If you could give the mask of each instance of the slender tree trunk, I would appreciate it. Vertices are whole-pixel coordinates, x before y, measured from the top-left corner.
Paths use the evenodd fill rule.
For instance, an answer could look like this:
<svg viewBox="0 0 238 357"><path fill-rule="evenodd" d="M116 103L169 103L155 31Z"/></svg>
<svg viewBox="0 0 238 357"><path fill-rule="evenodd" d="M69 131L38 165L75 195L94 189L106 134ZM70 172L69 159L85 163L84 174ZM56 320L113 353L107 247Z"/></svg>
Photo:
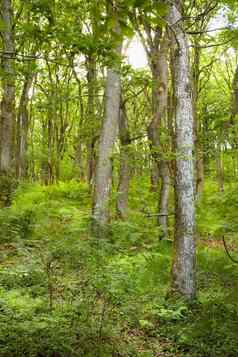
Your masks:
<svg viewBox="0 0 238 357"><path fill-rule="evenodd" d="M159 211L158 222L162 229L164 238L167 238L168 234L168 206L170 182L168 163L163 158L163 150L160 139L161 133L161 129L163 125L163 118L165 117L168 104L168 52L169 48L167 31L165 30L163 36L160 40L160 47L155 55L152 50L151 68L153 75L153 95L152 104L154 115L153 113L153 118L148 128L148 134L151 144L152 155L155 162L156 174L154 183L156 184L154 188L158 188L158 181L160 178L161 184L158 206L159 204Z"/></svg>
<svg viewBox="0 0 238 357"><path fill-rule="evenodd" d="M42 154L43 152L41 163L41 179L43 184L47 185L48 183L48 156L46 151L47 145L47 122L45 119L42 123Z"/></svg>
<svg viewBox="0 0 238 357"><path fill-rule="evenodd" d="M111 156L118 130L119 111L120 99L120 75L115 70L109 69L108 70L106 88L106 102L105 115L100 138L98 160L96 171L95 192L95 198L93 210L93 217L95 221L99 226L103 226L108 222L109 216L109 200L111 187L112 173L112 169Z"/></svg>
<svg viewBox="0 0 238 357"><path fill-rule="evenodd" d="M73 70L73 74L76 81L78 85L79 106L79 119L76 138L76 142L74 146L75 150L75 165L78 169L79 173L79 177L81 181L84 181L85 179L84 171L83 154L82 133L83 124L84 120L84 104L82 94L82 86L81 81L78 77L74 67L73 59L71 59L71 65Z"/></svg>
<svg viewBox="0 0 238 357"><path fill-rule="evenodd" d="M200 123L200 119L198 116L198 104L199 88L200 66L201 48L198 47L200 42L198 39L195 44L192 70L193 68L193 106L194 128L194 137L196 156L195 176L196 186L196 193L198 196L202 194L204 187L204 167L203 146L201 136Z"/></svg>
<svg viewBox="0 0 238 357"><path fill-rule="evenodd" d="M157 42L154 47L150 51L150 63L152 74L152 113L153 117L147 129L149 138L151 151L154 162L152 166L152 175L151 179L152 185L152 190L156 192L158 188L158 182L160 175L159 171L159 167L160 155L159 150L161 150L160 143L160 137L161 121L166 111L167 106L168 94L168 39L166 30L162 38L160 33L155 34L158 38L154 40Z"/></svg>
<svg viewBox="0 0 238 357"><path fill-rule="evenodd" d="M93 231L96 233L104 232L104 229L109 220L109 203L112 180L112 164L111 157L118 131L120 104L121 87L120 74L115 68L108 68L106 84L106 91L105 112L100 137L98 159L96 170L93 209ZM121 56L122 43L120 43L115 51L117 55ZM116 20L115 32L120 33L119 25Z"/></svg>
<svg viewBox="0 0 238 357"><path fill-rule="evenodd" d="M93 56L89 56L87 61L88 65L87 82L88 80L88 125L89 129L87 143L87 180L89 185L91 186L92 184L94 173L95 164L94 162L95 158L94 151L95 121L94 123L95 115L95 95L96 73L96 65L95 60Z"/></svg>
<svg viewBox="0 0 238 357"><path fill-rule="evenodd" d="M196 168L196 192L199 197L202 193L204 189L204 163L203 150L201 147L201 145L199 145L197 153Z"/></svg>
<svg viewBox="0 0 238 357"><path fill-rule="evenodd" d="M166 239L168 238L168 207L170 188L170 176L169 167L167 162L163 160L160 164L160 170L161 184L159 202L159 209L160 209L158 218L158 222L159 224L162 228L163 234L163 238Z"/></svg>
<svg viewBox="0 0 238 357"><path fill-rule="evenodd" d="M238 67L237 65L235 72L232 84L232 91L233 89L232 96L232 120L238 113Z"/></svg>
<svg viewBox="0 0 238 357"><path fill-rule="evenodd" d="M26 158L27 150L27 142L29 123L28 105L29 101L29 92L32 86L34 75L30 73L26 75L20 100L17 119L17 139L16 162L16 176L19 178L25 178L27 175L27 156Z"/></svg>
<svg viewBox="0 0 238 357"><path fill-rule="evenodd" d="M33 106L32 99L30 100L29 109L29 146L31 154L31 160L29 160L28 165L28 177L30 177L31 181L34 181L36 178L35 158L35 150L34 141L35 123L33 110ZM31 97L34 97L34 85L33 88L33 96Z"/></svg>
<svg viewBox="0 0 238 357"><path fill-rule="evenodd" d="M237 65L234 76L232 84L232 99L231 118L231 125L233 125L237 122L236 121L238 114L238 65ZM238 148L238 130L236 126L235 127L235 136L234 141L236 145L236 149ZM236 151L236 160L238 159L238 155L237 150Z"/></svg>
<svg viewBox="0 0 238 357"><path fill-rule="evenodd" d="M216 162L216 171L218 187L219 192L224 192L224 170L222 156L222 154L221 145L220 140L217 145Z"/></svg>
<svg viewBox="0 0 238 357"><path fill-rule="evenodd" d="M52 184L54 181L54 177L53 166L54 168L53 161L53 151L54 147L53 142L53 125L51 115L50 116L51 112L49 114L48 112L47 128L48 133L47 154L48 170L47 175L48 173L47 184Z"/></svg>
<svg viewBox="0 0 238 357"><path fill-rule="evenodd" d="M12 0L1 0L0 5L1 3L1 31L3 47L2 66L2 91L1 114L1 141L0 172L7 174L11 174L14 147L13 142L14 136L15 114L15 74L14 63L15 49L13 29L13 15Z"/></svg>
<svg viewBox="0 0 238 357"><path fill-rule="evenodd" d="M168 228L167 223L168 223L167 210L169 195L169 175L168 164L164 162L161 142L160 138L163 118L166 116L166 111L168 104L168 63L169 43L168 32L165 27L164 31L157 29L152 42L150 41L146 50L152 74L152 119L147 129L152 159L151 172L151 190L157 193L159 180L161 180L161 188L158 205L159 207L160 213L158 217L158 222L161 226L165 237L167 237ZM146 24L144 24L145 30L148 36L148 29ZM149 33L149 38L151 34Z"/></svg>
<svg viewBox="0 0 238 357"><path fill-rule="evenodd" d="M128 126L128 122L127 117L125 105L121 103L120 115L119 120L119 125L120 147L120 170L119 177L118 192L118 196L116 205L119 218L123 219L127 219L128 209L128 198L130 179L131 174L130 167L129 146L131 142L130 137Z"/></svg>
<svg viewBox="0 0 238 357"><path fill-rule="evenodd" d="M176 205L174 249L174 256L172 274L173 279L172 284L173 289L189 299L195 298L196 292L195 263L195 217L194 194L194 176L193 153L194 146L193 127L193 111L191 93L191 87L189 59L188 46L186 36L181 27L181 15L178 4L170 6L169 22L174 33L178 47L175 54L174 70L175 74L176 120L176 147L177 151L176 166L176 179L175 183Z"/></svg>

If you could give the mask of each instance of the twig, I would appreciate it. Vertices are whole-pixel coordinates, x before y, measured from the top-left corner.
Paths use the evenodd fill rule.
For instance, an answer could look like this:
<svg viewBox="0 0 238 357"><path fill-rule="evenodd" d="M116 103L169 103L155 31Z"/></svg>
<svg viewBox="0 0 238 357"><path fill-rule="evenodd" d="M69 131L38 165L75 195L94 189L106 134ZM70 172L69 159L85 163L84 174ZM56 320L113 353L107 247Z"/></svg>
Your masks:
<svg viewBox="0 0 238 357"><path fill-rule="evenodd" d="M234 259L231 255L229 251L229 249L226 243L225 238L223 235L222 240L223 238L223 243L225 250L226 253L229 258L233 263L238 264L238 261Z"/></svg>

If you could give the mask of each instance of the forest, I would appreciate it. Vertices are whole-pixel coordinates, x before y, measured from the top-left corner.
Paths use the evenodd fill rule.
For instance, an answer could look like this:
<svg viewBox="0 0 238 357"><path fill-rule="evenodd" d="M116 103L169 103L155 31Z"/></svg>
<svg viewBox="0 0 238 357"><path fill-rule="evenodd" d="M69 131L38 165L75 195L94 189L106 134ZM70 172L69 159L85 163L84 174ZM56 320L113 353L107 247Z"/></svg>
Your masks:
<svg viewBox="0 0 238 357"><path fill-rule="evenodd" d="M0 277L0 357L238 357L238 352L238 97L238 0L0 0Z"/></svg>

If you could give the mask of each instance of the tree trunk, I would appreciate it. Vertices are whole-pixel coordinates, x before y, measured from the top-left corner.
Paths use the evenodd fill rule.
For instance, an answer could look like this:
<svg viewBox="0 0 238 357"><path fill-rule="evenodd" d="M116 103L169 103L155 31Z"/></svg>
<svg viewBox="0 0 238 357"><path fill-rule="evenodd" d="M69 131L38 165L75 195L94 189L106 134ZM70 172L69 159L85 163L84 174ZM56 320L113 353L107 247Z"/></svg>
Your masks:
<svg viewBox="0 0 238 357"><path fill-rule="evenodd" d="M18 112L17 123L17 139L16 162L16 176L19 178L25 178L27 175L27 160L26 156L27 152L27 140L29 124L28 104L29 102L29 92L32 86L34 75L30 73L26 75L21 96L20 101Z"/></svg>
<svg viewBox="0 0 238 357"><path fill-rule="evenodd" d="M221 145L220 140L217 144L216 162L216 171L218 187L219 192L224 192L224 170L222 156L222 154Z"/></svg>
<svg viewBox="0 0 238 357"><path fill-rule="evenodd" d="M14 145L13 145L15 118L15 71L14 64L15 48L13 30L13 15L12 0L1 0L1 31L3 47L2 66L2 91L1 114L1 145L0 168L1 173L11 174L12 167L13 151Z"/></svg>
<svg viewBox="0 0 238 357"><path fill-rule="evenodd" d="M238 113L238 67L237 65L235 72L232 84L232 91L233 89L232 98L232 116L233 120L234 118Z"/></svg>
<svg viewBox="0 0 238 357"><path fill-rule="evenodd" d="M95 138L94 140L95 132L94 134L95 128L95 98L96 66L95 59L93 56L89 56L87 60L88 70L87 76L88 88L88 125L89 131L88 129L87 150L87 180L89 185L91 186L93 181L95 162L94 164L95 157L94 153L95 147L94 149Z"/></svg>
<svg viewBox="0 0 238 357"><path fill-rule="evenodd" d="M191 93L191 87L188 45L186 36L181 27L181 15L180 11L176 5L170 6L169 22L176 38L176 42L178 47L175 54L174 70L175 74L175 86L176 108L175 114L176 120L176 175L175 186L176 204L175 227L174 250L174 256L172 274L172 285L173 289L187 298L191 299L195 297L196 293L195 262L195 217L194 194L194 176L193 153L194 146L193 127L193 111Z"/></svg>
<svg viewBox="0 0 238 357"><path fill-rule="evenodd" d="M105 107L105 113L101 131L99 146L98 159L96 170L94 194L93 211L93 229L94 233L104 232L105 227L109 220L109 203L112 180L112 166L111 157L118 131L120 104L121 87L120 74L115 68L109 68L107 73ZM122 43L121 41L114 52L119 56L121 55ZM120 30L119 25L116 20L115 31L116 33L120 34Z"/></svg>
<svg viewBox="0 0 238 357"><path fill-rule="evenodd" d="M54 147L53 138L54 140L53 133L53 125L50 113L48 113L47 127L48 137L47 154L48 170L47 175L48 173L47 184L52 184L54 181L55 176L54 175L53 166L54 168L53 161L53 153Z"/></svg>
<svg viewBox="0 0 238 357"><path fill-rule="evenodd" d="M93 210L93 217L97 226L103 226L108 222L109 216L109 199L111 187L112 173L112 169L111 156L118 130L119 111L120 99L120 75L115 70L109 69L108 70L106 88L106 102L105 115L100 138L98 160L96 171L95 190L95 198Z"/></svg>
<svg viewBox="0 0 238 357"><path fill-rule="evenodd" d="M192 75L193 81L193 107L194 129L194 139L196 155L195 178L196 183L195 190L196 188L196 193L199 197L202 193L204 188L204 167L203 146L201 138L200 121L198 114L198 104L199 88L200 66L201 48L198 47L200 42L195 40L195 45L193 59L193 77Z"/></svg>
<svg viewBox="0 0 238 357"><path fill-rule="evenodd" d="M82 87L81 80L79 79L75 70L73 61L71 58L71 65L73 70L73 74L78 86L79 106L80 116L78 124L76 139L75 146L74 144L75 152L75 159L74 161L76 166L78 170L78 175L81 181L85 180L84 168L83 159L83 152L82 135L82 131L84 119L84 103L82 95L83 95L82 91Z"/></svg>
<svg viewBox="0 0 238 357"><path fill-rule="evenodd" d="M168 239L168 207L170 188L170 176L168 164L167 162L163 160L160 165L160 170L161 184L159 202L159 210L158 222L162 229L164 239Z"/></svg>
<svg viewBox="0 0 238 357"><path fill-rule="evenodd" d="M152 167L152 191L157 192L158 186L158 182L160 175L159 170L160 152L159 154L160 146L160 131L161 121L165 113L167 107L168 93L168 39L166 30L162 38L160 33L156 33L157 38L156 42L155 47L150 49L150 65L152 73L152 120L147 128L148 136L150 143L151 153L154 160Z"/></svg>
<svg viewBox="0 0 238 357"><path fill-rule="evenodd" d="M42 154L43 152L41 163L41 179L43 184L47 185L48 183L48 156L46 151L47 145L47 121L45 118L42 123L42 146L41 144L42 150Z"/></svg>
<svg viewBox="0 0 238 357"><path fill-rule="evenodd" d="M127 116L126 111L125 104L121 103L120 115L119 120L119 127L120 145L121 143L120 150L120 171L119 175L118 194L117 202L116 204L118 217L122 219L126 219L128 211L128 198L130 179L130 163L129 150L129 146L131 142L129 133Z"/></svg>

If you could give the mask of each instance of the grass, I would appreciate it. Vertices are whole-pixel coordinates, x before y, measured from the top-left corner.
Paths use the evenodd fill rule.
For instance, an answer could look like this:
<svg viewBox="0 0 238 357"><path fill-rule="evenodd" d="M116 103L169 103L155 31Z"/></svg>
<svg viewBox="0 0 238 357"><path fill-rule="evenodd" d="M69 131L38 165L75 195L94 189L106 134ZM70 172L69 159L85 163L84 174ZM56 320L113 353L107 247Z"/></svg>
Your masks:
<svg viewBox="0 0 238 357"><path fill-rule="evenodd" d="M14 197L11 207L1 210L0 219L2 243L0 253L0 356L90 356L190 356L238 356L238 313L237 302L238 268L228 260L220 243L214 245L202 240L198 243L198 300L191 306L179 298L167 299L170 279L172 248L168 242L159 242L157 229L154 224L138 212L127 222L114 222L111 226L111 235L106 239L95 240L90 236L88 228L90 220L90 200L87 187L74 181L49 187L42 187L38 185L26 185L19 188Z"/></svg>

